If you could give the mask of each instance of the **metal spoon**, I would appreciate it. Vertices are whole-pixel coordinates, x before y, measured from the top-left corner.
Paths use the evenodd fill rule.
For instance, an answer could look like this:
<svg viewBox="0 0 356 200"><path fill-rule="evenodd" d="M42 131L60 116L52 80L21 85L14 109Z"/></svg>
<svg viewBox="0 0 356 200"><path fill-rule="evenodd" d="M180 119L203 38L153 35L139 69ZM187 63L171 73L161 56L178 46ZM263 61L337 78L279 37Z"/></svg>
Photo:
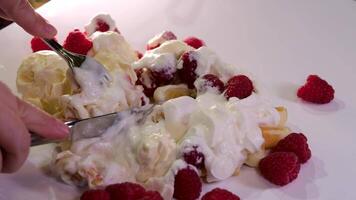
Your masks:
<svg viewBox="0 0 356 200"><path fill-rule="evenodd" d="M98 80L102 81L103 82L107 85L112 81L111 77L105 67L98 62L94 59L90 57L83 55L67 51L57 42L53 39L46 39L42 38L43 41L47 44L59 55L68 63L68 64L74 75L75 71L74 69L75 67L82 68L84 66L95 72L97 75Z"/></svg>

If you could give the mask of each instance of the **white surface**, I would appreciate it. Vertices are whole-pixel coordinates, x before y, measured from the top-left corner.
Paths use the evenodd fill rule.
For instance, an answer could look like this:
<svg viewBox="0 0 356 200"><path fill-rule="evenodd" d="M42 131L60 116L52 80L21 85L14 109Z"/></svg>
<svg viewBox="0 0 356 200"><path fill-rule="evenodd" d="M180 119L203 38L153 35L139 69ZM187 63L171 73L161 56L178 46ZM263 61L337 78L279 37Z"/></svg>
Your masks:
<svg viewBox="0 0 356 200"><path fill-rule="evenodd" d="M291 199L319 199L323 200L344 199L356 199L356 192L354 188L356 184L356 150L354 125L356 121L356 94L354 90L356 71L356 0L302 0L294 1L276 0L262 1L253 0L245 1L235 0L223 1L144 0L103 0L99 1L89 0L54 0L39 10L59 29L58 39L62 41L67 32L75 28L83 28L93 15L102 11L110 13L116 21L121 32L136 48L142 50L147 40L162 30L172 30L180 38L191 35L200 37L227 62L246 67L257 76L266 88L266 92L276 104L287 106L289 114L289 122L295 131L302 131L308 136L313 155L312 159L302 167L298 179L287 186L281 188L271 185L258 175L255 170L246 168L241 171L241 175L218 184L238 194L244 200ZM31 156L29 161L18 173L11 175L0 175L0 199L9 200L36 199L40 200L65 199L73 199L77 195L74 189L42 174L34 165L37 156ZM5 82L15 91L16 70L22 58L30 52L29 41L30 37L14 24L0 32L0 80ZM319 106L303 103L296 99L295 92L297 86L304 83L306 76L312 73L318 74L333 85L336 91L336 99L330 104ZM217 185L204 186L205 191ZM39 153L33 150L33 154Z"/></svg>

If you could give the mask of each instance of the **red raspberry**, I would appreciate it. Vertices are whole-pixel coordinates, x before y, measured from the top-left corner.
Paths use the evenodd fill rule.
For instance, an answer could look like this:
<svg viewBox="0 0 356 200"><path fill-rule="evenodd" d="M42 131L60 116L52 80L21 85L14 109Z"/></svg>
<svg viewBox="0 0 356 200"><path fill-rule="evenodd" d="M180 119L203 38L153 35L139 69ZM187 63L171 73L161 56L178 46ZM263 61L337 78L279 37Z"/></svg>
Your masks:
<svg viewBox="0 0 356 200"><path fill-rule="evenodd" d="M193 51L188 51L183 54L180 59L183 64L182 69L180 69L178 70L178 74L181 80L188 85L189 88L194 88L194 82L197 78L198 77L195 71L197 67L197 61L194 55L195 55L195 52Z"/></svg>
<svg viewBox="0 0 356 200"><path fill-rule="evenodd" d="M240 198L236 195L227 190L219 188L216 188L208 192L203 196L201 200L240 200Z"/></svg>
<svg viewBox="0 0 356 200"><path fill-rule="evenodd" d="M205 46L205 45L204 41L198 38L194 37L188 37L182 41L186 42L185 43L192 47L196 49L200 48L201 46Z"/></svg>
<svg viewBox="0 0 356 200"><path fill-rule="evenodd" d="M81 195L80 200L110 200L110 196L109 193L104 190L97 189L95 190L88 190L86 191Z"/></svg>
<svg viewBox="0 0 356 200"><path fill-rule="evenodd" d="M110 194L110 199L113 200L135 200L140 198L144 196L146 192L144 188L140 185L135 183L126 182L122 183L114 184L107 186L105 190Z"/></svg>
<svg viewBox="0 0 356 200"><path fill-rule="evenodd" d="M140 60L143 56L143 54L139 51L135 51L137 55L137 56Z"/></svg>
<svg viewBox="0 0 356 200"><path fill-rule="evenodd" d="M300 163L298 162L298 158L294 153L290 152L276 152L270 154L264 158L259 162L259 167L260 171L264 178L277 185L283 186L291 182L297 178L300 168Z"/></svg>
<svg viewBox="0 0 356 200"><path fill-rule="evenodd" d="M197 199L200 195L202 187L202 184L200 179L196 171L189 167L177 171L179 172L175 175L174 189L174 192L173 197L177 199L178 200L193 200Z"/></svg>
<svg viewBox="0 0 356 200"><path fill-rule="evenodd" d="M223 92L225 87L223 82L216 76L212 74L207 74L202 77L202 78L204 81L204 83L202 85L198 86L197 90L200 92L204 92L206 91L208 87L215 88L221 93Z"/></svg>
<svg viewBox="0 0 356 200"><path fill-rule="evenodd" d="M297 92L297 96L302 99L306 101L318 104L323 104L328 103L334 99L334 94L335 92L332 86L326 81L320 78L319 76L315 75L309 75L307 79L307 81L305 85L300 87Z"/></svg>
<svg viewBox="0 0 356 200"><path fill-rule="evenodd" d="M292 133L286 137L278 142L278 144L274 147L272 151L275 152L292 152L296 154L298 158L300 163L304 163L308 161L309 160L311 156L311 152L308 145L306 136L302 133Z"/></svg>
<svg viewBox="0 0 356 200"><path fill-rule="evenodd" d="M155 191L147 191L142 197L137 200L163 200L163 198L160 194L159 192Z"/></svg>
<svg viewBox="0 0 356 200"><path fill-rule="evenodd" d="M96 26L96 31L105 32L107 32L110 28L110 27L106 22L102 20L98 20Z"/></svg>
<svg viewBox="0 0 356 200"><path fill-rule="evenodd" d="M31 41L31 47L33 52L35 52L43 50L52 50L51 48L38 37L33 37Z"/></svg>
<svg viewBox="0 0 356 200"><path fill-rule="evenodd" d="M93 45L91 40L83 33L81 32L77 29L73 30L75 31L70 32L64 42L63 47L69 51L80 54L86 55Z"/></svg>
<svg viewBox="0 0 356 200"><path fill-rule="evenodd" d="M136 85L142 85L144 89L144 94L148 97L152 97L155 90L158 86L152 75L152 71L150 69L146 68L142 68L138 69L135 69L135 70L137 77Z"/></svg>
<svg viewBox="0 0 356 200"><path fill-rule="evenodd" d="M173 32L169 31L164 31L164 32L159 35L160 36L155 36L155 39L159 40L163 40L161 41L157 44L153 46L152 44L147 44L146 48L147 50L151 50L156 48L160 46L163 42L171 40L175 40L177 39L176 35Z"/></svg>
<svg viewBox="0 0 356 200"><path fill-rule="evenodd" d="M205 158L202 152L200 152L196 149L198 148L197 146L193 146L193 150L189 152L185 152L183 155L183 157L186 163L190 164L194 166L199 169L202 169L204 166L204 162Z"/></svg>
<svg viewBox="0 0 356 200"><path fill-rule="evenodd" d="M226 98L235 97L242 99L247 97L251 95L253 91L253 84L252 82L247 76L243 75L239 75L232 77L227 83L227 85L225 93Z"/></svg>

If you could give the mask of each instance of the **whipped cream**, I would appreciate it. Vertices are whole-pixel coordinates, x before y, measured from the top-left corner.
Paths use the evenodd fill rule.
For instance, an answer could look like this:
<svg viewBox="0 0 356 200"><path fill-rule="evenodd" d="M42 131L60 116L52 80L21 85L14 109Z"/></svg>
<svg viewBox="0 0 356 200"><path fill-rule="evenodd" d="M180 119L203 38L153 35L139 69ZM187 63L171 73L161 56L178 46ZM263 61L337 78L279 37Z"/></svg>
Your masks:
<svg viewBox="0 0 356 200"><path fill-rule="evenodd" d="M148 49L152 49L158 47L163 43L166 41L172 40L176 40L177 39L175 35L170 31L164 31L156 35L148 41L147 46Z"/></svg>
<svg viewBox="0 0 356 200"><path fill-rule="evenodd" d="M134 70L130 67L130 63L136 61L137 57L134 51L131 47L121 35L115 32L96 32L92 35L93 47L91 51L93 58L103 65L110 73L112 77L112 83L109 85L103 85L100 80L98 80L96 72L90 67L92 63L83 64L82 68L75 68L74 71L76 81L80 87L81 92L73 95L65 95L61 97L61 101L65 108L65 114L66 118L77 118L81 119L119 111L133 107L137 107L144 103L149 102L148 98L144 95L140 86L134 86L137 79Z"/></svg>
<svg viewBox="0 0 356 200"><path fill-rule="evenodd" d="M108 31L113 31L117 30L115 21L112 18L109 14L99 14L97 15L91 19L91 21L84 27L85 31L89 36L96 32L98 27L98 23L103 23L107 24L109 28Z"/></svg>

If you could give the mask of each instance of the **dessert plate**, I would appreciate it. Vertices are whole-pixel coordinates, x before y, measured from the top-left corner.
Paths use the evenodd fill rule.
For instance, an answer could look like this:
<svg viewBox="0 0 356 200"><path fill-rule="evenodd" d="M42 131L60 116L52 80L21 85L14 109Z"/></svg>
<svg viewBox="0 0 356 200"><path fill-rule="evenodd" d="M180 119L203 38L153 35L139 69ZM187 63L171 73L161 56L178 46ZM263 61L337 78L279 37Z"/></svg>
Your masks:
<svg viewBox="0 0 356 200"><path fill-rule="evenodd" d="M354 143L354 121L356 114L356 93L350 92L354 84L356 44L354 38L356 34L356 2L351 0L347 1L332 0L311 2L306 0L291 2L276 0L272 2L248 1L228 1L223 4L213 1L147 1L143 0L129 1L60 0L54 0L39 10L65 34L75 27L82 27L94 13L104 12L111 13L134 47L143 47L148 38L152 37L157 31L170 29L180 36L196 35L204 39L222 58L230 63L247 67L258 76L272 102L287 107L292 130L305 133L308 137L313 156L307 164L303 165L299 176L295 181L284 187L277 187L264 180L255 169L244 167L239 175L222 182L203 185L203 193L215 187L225 188L237 194L244 200L275 199L293 200L300 199L356 199L355 185L356 169L352 166L356 165L356 147ZM0 174L0 200L19 200L36 199L43 200L66 199L71 200L77 199L81 192L73 186L66 185L43 173L41 168L50 158L51 145L32 148L27 162L16 174ZM28 43L31 37L25 33L17 25L12 25L0 32L0 44L2 48L0 56L0 80L6 83L15 93L16 89L15 81L17 68L23 57L30 52ZM296 87L304 83L306 76L312 73L319 74L324 77L336 88L336 99L328 105L317 106L299 101L295 95ZM65 35L58 35L58 39L62 40ZM78 10L86 10L91 12L78 12Z"/></svg>

